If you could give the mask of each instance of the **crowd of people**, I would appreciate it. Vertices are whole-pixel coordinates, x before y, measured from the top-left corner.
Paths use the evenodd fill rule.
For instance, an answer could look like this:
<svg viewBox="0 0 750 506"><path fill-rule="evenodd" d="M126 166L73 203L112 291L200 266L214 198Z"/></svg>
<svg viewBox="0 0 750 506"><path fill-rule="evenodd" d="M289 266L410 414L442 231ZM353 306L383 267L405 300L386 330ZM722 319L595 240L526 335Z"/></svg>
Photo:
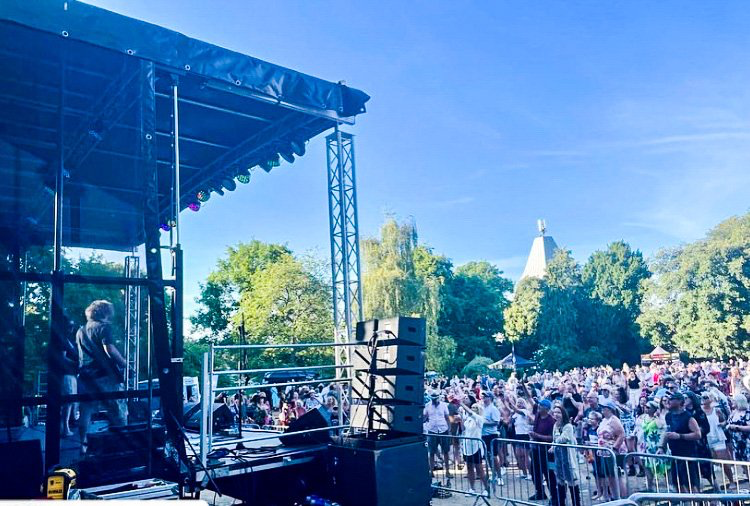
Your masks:
<svg viewBox="0 0 750 506"><path fill-rule="evenodd" d="M602 367L575 369L565 372L546 372L523 376L514 372L505 380L483 375L475 378L435 377L426 382L425 431L428 435L430 463L434 470L443 465L447 470L465 466L471 489L489 486L488 470L501 486L511 452L522 478L533 482L535 492L528 500L550 500L552 505L563 505L569 495L574 506L580 504L580 461L585 461L596 478L595 499L609 500L625 495L624 475L642 476L653 489L654 477L663 473L683 492L697 491L702 479L717 480L711 463L692 460L681 460L677 457L750 461L750 415L747 396L750 386L749 364L739 361L656 364L622 368ZM724 480L734 481L732 466L723 466ZM575 445L579 448L535 444L527 442L555 443ZM657 455L671 455L676 458L668 465ZM581 446L596 447L604 450L587 450ZM649 459L636 454L656 456Z"/></svg>

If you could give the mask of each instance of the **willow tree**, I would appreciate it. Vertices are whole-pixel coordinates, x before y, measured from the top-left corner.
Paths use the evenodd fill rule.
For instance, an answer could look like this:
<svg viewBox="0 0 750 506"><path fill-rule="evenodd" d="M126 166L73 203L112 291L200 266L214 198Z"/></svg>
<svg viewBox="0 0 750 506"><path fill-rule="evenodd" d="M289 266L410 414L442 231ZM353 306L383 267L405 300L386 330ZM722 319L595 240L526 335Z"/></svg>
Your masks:
<svg viewBox="0 0 750 506"><path fill-rule="evenodd" d="M380 237L362 240L364 267L363 279L364 291L364 312L366 318L381 318L399 315L425 318L427 326L427 368L441 370L448 366L455 349L455 342L448 336L439 336L437 322L440 311L440 290L451 268L450 262L443 257L436 256L427 248L419 245L415 223L400 224L389 218L381 228Z"/></svg>

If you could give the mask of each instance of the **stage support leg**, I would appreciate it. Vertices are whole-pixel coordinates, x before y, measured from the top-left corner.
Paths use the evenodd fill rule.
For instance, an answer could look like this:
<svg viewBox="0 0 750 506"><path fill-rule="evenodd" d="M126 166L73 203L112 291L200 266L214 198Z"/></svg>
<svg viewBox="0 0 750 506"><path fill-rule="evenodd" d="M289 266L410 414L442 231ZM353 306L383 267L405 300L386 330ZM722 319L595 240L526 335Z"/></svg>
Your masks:
<svg viewBox="0 0 750 506"><path fill-rule="evenodd" d="M185 450L181 434L182 412L182 397L181 358L173 356L170 341L166 310L165 289L163 280L159 223L158 186L156 162L154 64L145 60L142 64L141 89L141 153L143 172L145 183L144 221L146 262L146 273L148 281L149 314L153 340L153 349L158 372L161 400L169 441L177 453L174 457L181 463L185 460Z"/></svg>
<svg viewBox="0 0 750 506"><path fill-rule="evenodd" d="M354 150L353 135L341 131L336 125L335 131L326 137L330 235L332 278L332 291L335 331L335 340L338 344L347 342L352 334L357 321L363 319L362 292L360 273L360 256ZM336 366L346 366L350 364L350 347L335 347ZM351 378L350 369L337 367L337 378ZM342 398L339 398L339 424L343 424Z"/></svg>

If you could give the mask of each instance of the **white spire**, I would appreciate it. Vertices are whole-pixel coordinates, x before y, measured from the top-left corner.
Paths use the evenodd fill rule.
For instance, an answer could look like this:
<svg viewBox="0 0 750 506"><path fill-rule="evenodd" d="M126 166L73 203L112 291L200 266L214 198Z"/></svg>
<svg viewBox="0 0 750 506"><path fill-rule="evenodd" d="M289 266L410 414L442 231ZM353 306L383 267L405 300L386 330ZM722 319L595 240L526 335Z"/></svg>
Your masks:
<svg viewBox="0 0 750 506"><path fill-rule="evenodd" d="M540 279L544 277L547 265L558 248L553 238L545 235L546 231L546 221L540 218L537 222L537 227L540 234L534 239L521 279L528 277L535 277Z"/></svg>

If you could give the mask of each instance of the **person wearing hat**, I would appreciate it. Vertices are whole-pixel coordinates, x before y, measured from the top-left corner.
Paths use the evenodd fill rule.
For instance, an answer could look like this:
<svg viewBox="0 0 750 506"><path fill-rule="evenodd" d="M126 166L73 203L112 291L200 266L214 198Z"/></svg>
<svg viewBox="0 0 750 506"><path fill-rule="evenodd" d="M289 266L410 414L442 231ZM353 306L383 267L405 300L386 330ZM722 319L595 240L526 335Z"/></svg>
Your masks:
<svg viewBox="0 0 750 506"><path fill-rule="evenodd" d="M482 428L482 438L489 453L494 456L492 464L495 472L495 476L500 476L502 463L500 453L500 446L493 447L493 441L499 437L499 432L498 428L501 417L500 412L493 402L494 398L493 392L485 391L482 396L484 420ZM503 484L502 477L498 478L499 484Z"/></svg>
<svg viewBox="0 0 750 506"><path fill-rule="evenodd" d="M665 436L666 445L674 456L697 458L697 443L701 438L701 430L695 418L684 409L685 397L680 391L674 391L669 394L669 410L665 418L667 429ZM700 477L697 463L678 460L672 465L672 482L678 484L680 491L685 493L696 492L700 490Z"/></svg>
<svg viewBox="0 0 750 506"><path fill-rule="evenodd" d="M616 461L613 461L611 457L606 458L602 462L605 472L612 501L618 497L616 492L619 488L620 497L626 496L623 482L618 483L617 474L615 471L615 465L622 466L626 450L625 439L625 431L617 415L619 411L615 402L611 399L606 399L600 402L603 417L597 429L599 445L609 448L615 453Z"/></svg>
<svg viewBox="0 0 750 506"><path fill-rule="evenodd" d="M450 444L449 432L450 422L448 407L446 403L440 400L440 392L434 389L430 395L430 402L424 407L423 414L426 424L429 458L431 473L435 470L435 454L439 446L442 453L446 477L451 477L449 456Z"/></svg>
<svg viewBox="0 0 750 506"><path fill-rule="evenodd" d="M643 412L636 421L637 451L641 453L656 454L660 451L664 444L665 422L659 414L660 409L658 401L650 400L645 402ZM654 489L654 470L661 475L666 471L665 463L662 459L646 458L646 464L640 463L642 470L644 470L649 490Z"/></svg>
<svg viewBox="0 0 750 506"><path fill-rule="evenodd" d="M545 478L551 495L553 496L552 504L558 504L557 495L557 483L555 474L549 470L548 451L548 447L541 445L531 445L531 464L532 478L535 488L535 494L530 497L529 500L546 500L547 496L544 489L544 484ZM553 433L555 421L549 412L552 407L551 401L547 399L542 399L537 404L537 413L534 420L533 430L529 434L532 441L545 442L551 443L553 439Z"/></svg>
<svg viewBox="0 0 750 506"><path fill-rule="evenodd" d="M470 488L469 492L473 494L475 490L475 480L478 479L481 483L484 490L488 490L489 486L483 463L485 455L485 449L482 444L478 441L481 437L484 420L484 408L478 403L471 404L470 400L466 397L464 404L460 405L460 410L463 415L464 433L464 438L461 442L461 451L467 466L467 471Z"/></svg>

